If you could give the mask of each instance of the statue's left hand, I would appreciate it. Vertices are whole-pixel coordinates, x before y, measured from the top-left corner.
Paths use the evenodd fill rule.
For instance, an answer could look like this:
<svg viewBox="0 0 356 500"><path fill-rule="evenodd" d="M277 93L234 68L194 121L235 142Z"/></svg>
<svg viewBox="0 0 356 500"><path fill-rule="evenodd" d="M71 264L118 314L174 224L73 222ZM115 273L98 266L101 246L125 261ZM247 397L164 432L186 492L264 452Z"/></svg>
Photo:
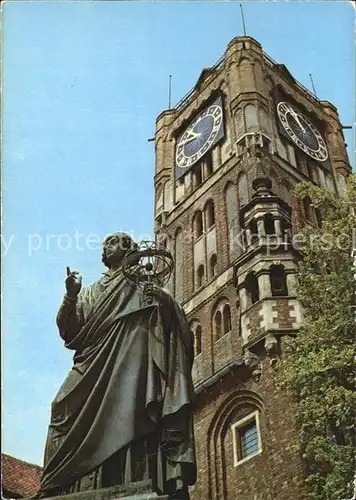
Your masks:
<svg viewBox="0 0 356 500"><path fill-rule="evenodd" d="M150 283L145 286L144 291L145 296L157 299L158 301L164 305L168 306L171 302L172 299L169 293L162 288Z"/></svg>

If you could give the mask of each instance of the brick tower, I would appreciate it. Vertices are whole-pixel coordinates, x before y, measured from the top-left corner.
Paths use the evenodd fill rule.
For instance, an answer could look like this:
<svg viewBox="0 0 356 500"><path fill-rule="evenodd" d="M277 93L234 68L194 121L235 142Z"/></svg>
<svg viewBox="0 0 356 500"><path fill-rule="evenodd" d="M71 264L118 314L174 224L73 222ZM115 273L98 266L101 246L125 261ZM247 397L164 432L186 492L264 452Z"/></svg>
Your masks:
<svg viewBox="0 0 356 500"><path fill-rule="evenodd" d="M298 451L291 444L295 435L295 426L288 396L277 389L275 369L280 355L280 340L283 335L296 334L303 320L303 313L296 294L298 250L292 241L301 220L307 219L310 224L320 224L319 215L307 200L293 200L292 189L297 182L309 180L342 195L350 169L341 126L336 108L328 102L319 100L293 78L285 66L277 63L264 53L260 44L250 37L237 37L230 42L223 57L212 67L203 70L194 88L175 107L160 114L156 122L155 219L156 238L174 254L175 272L168 287L184 306L195 336L195 359L193 371L196 394L195 430L198 467L198 482L191 492L192 500L300 500L305 498L302 465Z"/></svg>

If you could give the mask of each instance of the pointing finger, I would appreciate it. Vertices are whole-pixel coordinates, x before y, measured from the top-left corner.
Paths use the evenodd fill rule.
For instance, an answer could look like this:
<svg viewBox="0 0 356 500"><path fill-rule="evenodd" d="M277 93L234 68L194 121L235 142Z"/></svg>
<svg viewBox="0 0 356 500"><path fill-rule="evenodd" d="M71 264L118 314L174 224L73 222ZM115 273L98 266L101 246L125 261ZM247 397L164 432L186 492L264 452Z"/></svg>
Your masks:
<svg viewBox="0 0 356 500"><path fill-rule="evenodd" d="M68 277L71 273L70 267L68 265L66 268L67 275Z"/></svg>

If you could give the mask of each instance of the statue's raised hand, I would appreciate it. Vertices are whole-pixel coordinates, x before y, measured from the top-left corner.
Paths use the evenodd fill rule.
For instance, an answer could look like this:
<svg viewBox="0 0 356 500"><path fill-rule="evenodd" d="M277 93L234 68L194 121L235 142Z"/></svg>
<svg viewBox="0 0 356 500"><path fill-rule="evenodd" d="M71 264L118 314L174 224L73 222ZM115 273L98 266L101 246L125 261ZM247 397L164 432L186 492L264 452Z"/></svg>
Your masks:
<svg viewBox="0 0 356 500"><path fill-rule="evenodd" d="M70 268L68 266L67 268L67 277L65 281L66 291L67 291L67 295L72 298L76 298L79 293L81 289L82 283L82 276L77 272L71 272Z"/></svg>

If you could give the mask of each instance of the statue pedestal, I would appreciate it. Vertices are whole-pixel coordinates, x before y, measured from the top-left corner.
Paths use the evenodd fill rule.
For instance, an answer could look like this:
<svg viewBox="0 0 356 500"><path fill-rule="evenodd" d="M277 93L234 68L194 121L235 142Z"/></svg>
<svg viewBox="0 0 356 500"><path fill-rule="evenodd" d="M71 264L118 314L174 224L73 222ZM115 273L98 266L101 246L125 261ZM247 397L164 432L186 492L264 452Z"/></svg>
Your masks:
<svg viewBox="0 0 356 500"><path fill-rule="evenodd" d="M42 500L122 500L169 500L168 495L158 495L152 492L150 481L140 481L142 482L133 483L120 486L116 486L108 488L85 491L47 498Z"/></svg>

